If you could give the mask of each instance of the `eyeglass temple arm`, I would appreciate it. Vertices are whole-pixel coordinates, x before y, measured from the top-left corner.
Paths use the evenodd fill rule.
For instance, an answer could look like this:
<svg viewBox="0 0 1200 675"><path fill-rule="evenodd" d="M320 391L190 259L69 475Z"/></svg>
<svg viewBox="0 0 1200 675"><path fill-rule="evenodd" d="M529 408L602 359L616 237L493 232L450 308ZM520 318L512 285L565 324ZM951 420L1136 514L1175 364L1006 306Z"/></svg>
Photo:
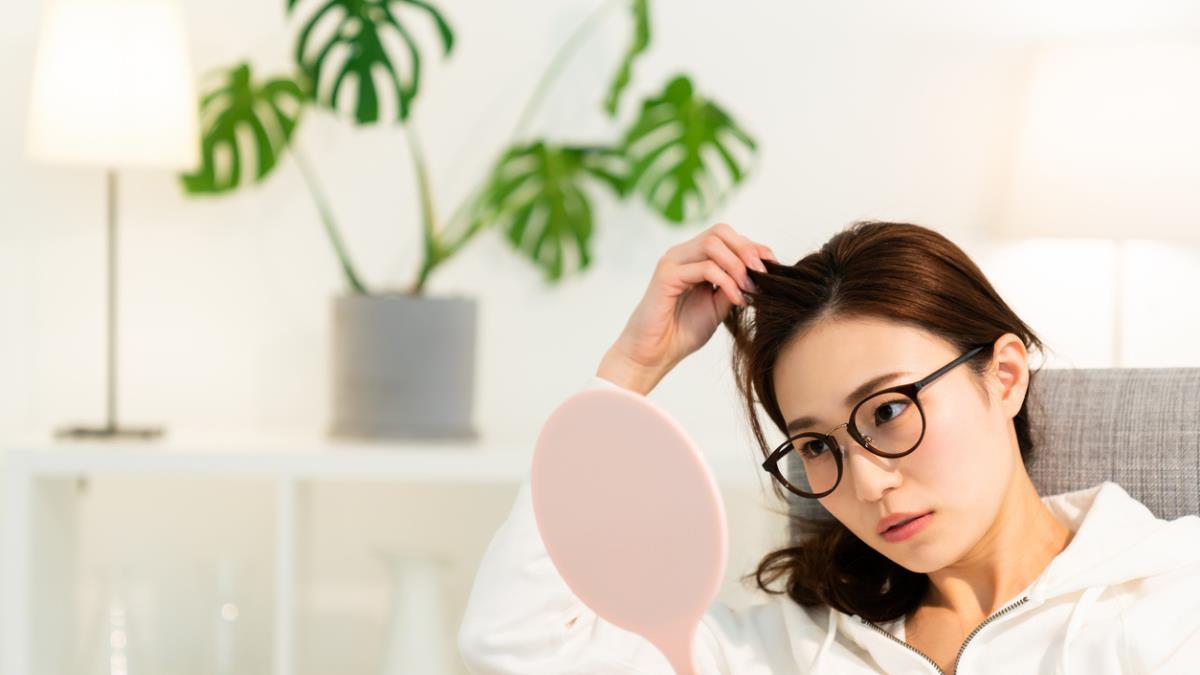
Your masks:
<svg viewBox="0 0 1200 675"><path fill-rule="evenodd" d="M980 345L961 355L913 385L915 389L919 390L932 382L950 370L978 353L988 345Z"/></svg>

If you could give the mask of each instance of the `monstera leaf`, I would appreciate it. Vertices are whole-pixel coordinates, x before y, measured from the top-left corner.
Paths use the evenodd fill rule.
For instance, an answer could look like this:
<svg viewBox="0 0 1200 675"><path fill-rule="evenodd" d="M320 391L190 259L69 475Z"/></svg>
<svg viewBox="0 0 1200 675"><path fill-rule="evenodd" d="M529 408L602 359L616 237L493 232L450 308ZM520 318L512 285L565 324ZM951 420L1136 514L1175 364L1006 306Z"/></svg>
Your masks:
<svg viewBox="0 0 1200 675"><path fill-rule="evenodd" d="M747 172L733 152L733 143L740 143L752 158L757 146L753 138L739 128L732 118L714 103L697 96L687 76L677 76L669 82L661 96L644 100L639 117L625 135L622 148L630 163L629 190L641 193L650 206L670 221L677 223L690 222L707 217L723 200L733 186L741 182ZM729 176L722 182L716 175L717 164L723 165Z"/></svg>
<svg viewBox="0 0 1200 675"><path fill-rule="evenodd" d="M446 56L452 51L454 40L453 31L440 13L422 0L325 0L307 19L295 46L295 62L313 83L311 97L323 106L336 111L339 97L349 76L353 75L357 90L353 117L359 125L379 121L381 96L395 96L398 121L406 120L419 90L421 70L421 57L411 32L397 17L396 8L408 6L428 14L436 28ZM386 38L397 37L409 55L407 78L401 78L394 57L385 46ZM322 41L312 54L310 47L317 25L329 17L338 17L331 33L320 37ZM386 91L381 91L373 75L377 71L387 79ZM288 0L288 14L292 12L299 0ZM331 54L340 44L344 49L330 61Z"/></svg>
<svg viewBox="0 0 1200 675"><path fill-rule="evenodd" d="M621 94L630 82L633 61L641 54L646 51L650 43L650 24L648 0L632 0L631 5L634 21L634 38L627 50L606 96L604 108L611 117L616 114Z"/></svg>
<svg viewBox="0 0 1200 675"><path fill-rule="evenodd" d="M219 85L201 96L200 115L202 136L201 165L196 171L180 176L186 191L195 194L224 192L235 189L242 180L243 148L239 143L238 130L247 130L252 141L256 160L254 182L259 182L276 166L280 154L289 142L304 104L305 94L300 84L288 78L275 78L261 85L253 83L249 65L242 63L229 70ZM229 160L218 167L218 153L222 153Z"/></svg>
<svg viewBox="0 0 1200 675"><path fill-rule="evenodd" d="M559 280L567 266L567 250L573 248L577 254L577 269L586 268L590 263L589 247L593 226L592 211L585 188L588 179L601 181L619 194L623 194L625 165L623 156L618 149L589 146L557 146L538 141L509 149L496 164L475 216L478 221L502 227L509 242L542 268L548 280Z"/></svg>

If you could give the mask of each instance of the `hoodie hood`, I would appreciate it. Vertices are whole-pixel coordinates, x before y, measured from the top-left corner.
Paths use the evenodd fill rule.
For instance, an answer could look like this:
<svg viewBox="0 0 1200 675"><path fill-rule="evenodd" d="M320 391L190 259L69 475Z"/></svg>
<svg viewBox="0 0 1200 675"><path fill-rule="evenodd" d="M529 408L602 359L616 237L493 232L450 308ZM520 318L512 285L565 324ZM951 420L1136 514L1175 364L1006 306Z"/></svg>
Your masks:
<svg viewBox="0 0 1200 675"><path fill-rule="evenodd" d="M1186 516L1169 521L1157 518L1146 506L1132 497L1119 485L1109 480L1094 487L1042 498L1043 502L1056 518L1075 533L1074 539L1048 566L1030 588L1031 600L1038 601L1083 589L1118 584L1170 572L1187 565L1200 562L1200 516Z"/></svg>
<svg viewBox="0 0 1200 675"><path fill-rule="evenodd" d="M1108 587L1174 571L1184 566L1200 562L1200 517L1191 515L1169 521L1157 518L1146 506L1133 498L1119 485L1110 480L1092 487L1040 498L1054 516L1075 535L1069 544L1017 598L992 616L1014 611L1029 612L1049 599L1082 591L1071 610L1064 635L1064 643L1055 673L1068 673L1067 647L1076 634L1091 606ZM904 623L903 618L881 625L871 624L857 615L848 615L830 608L827 633L807 672L822 673L822 657L834 641L837 631L842 631L857 645L871 653L881 664L895 660L900 648L906 645L895 636ZM879 639L884 632L892 639Z"/></svg>

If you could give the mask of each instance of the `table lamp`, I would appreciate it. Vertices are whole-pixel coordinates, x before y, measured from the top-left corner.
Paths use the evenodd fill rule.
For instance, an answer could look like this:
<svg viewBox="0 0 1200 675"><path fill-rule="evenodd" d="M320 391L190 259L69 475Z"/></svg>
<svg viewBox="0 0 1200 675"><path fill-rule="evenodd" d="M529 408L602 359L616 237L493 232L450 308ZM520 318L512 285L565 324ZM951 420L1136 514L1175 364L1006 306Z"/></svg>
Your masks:
<svg viewBox="0 0 1200 675"><path fill-rule="evenodd" d="M1001 235L1107 238L1114 240L1113 366L1121 366L1121 292L1126 239L1195 239L1200 222L1200 65L1200 42L1048 43L1035 50L1024 100L1019 110L1010 172L997 223Z"/></svg>
<svg viewBox="0 0 1200 675"><path fill-rule="evenodd" d="M75 427L58 430L56 436L80 438L156 438L162 429L122 427L117 423L117 168L148 167L177 170L191 170L199 161L197 107L181 8L171 0L52 0L46 9L35 56L27 134L27 153L34 159L45 162L104 167L107 185L107 423L102 427Z"/></svg>

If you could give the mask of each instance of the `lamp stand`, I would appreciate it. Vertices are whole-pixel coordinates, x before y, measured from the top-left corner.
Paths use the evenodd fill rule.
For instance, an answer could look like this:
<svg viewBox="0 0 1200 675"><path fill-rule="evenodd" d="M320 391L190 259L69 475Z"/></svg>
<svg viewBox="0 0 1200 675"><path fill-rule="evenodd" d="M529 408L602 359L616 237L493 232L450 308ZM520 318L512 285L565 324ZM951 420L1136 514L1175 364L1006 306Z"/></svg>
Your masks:
<svg viewBox="0 0 1200 675"><path fill-rule="evenodd" d="M106 171L107 185L107 252L108 256L107 301L107 326L108 330L107 349L107 424L102 427L70 427L57 430L55 436L60 438L121 439L153 439L162 435L162 428L142 428L120 427L117 422L116 396L117 384L116 370L117 332L117 297L116 287L117 265L117 178L115 168Z"/></svg>

